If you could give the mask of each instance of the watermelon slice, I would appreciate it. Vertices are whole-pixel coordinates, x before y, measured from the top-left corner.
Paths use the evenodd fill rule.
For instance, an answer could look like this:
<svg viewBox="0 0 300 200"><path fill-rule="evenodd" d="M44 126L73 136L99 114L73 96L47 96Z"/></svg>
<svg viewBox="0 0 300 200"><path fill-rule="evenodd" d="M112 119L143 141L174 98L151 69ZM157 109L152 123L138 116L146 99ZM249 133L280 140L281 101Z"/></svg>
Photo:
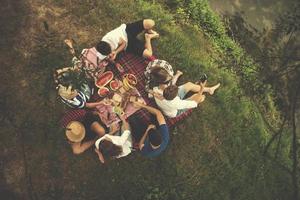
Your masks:
<svg viewBox="0 0 300 200"><path fill-rule="evenodd" d="M95 85L99 88L101 88L108 84L113 78L114 76L112 72L110 71L106 71L108 72L105 72L99 76L100 77L96 80L98 81L95 81Z"/></svg>
<svg viewBox="0 0 300 200"><path fill-rule="evenodd" d="M108 95L109 93L109 89L105 87L102 87L98 89L98 94L100 97L104 97Z"/></svg>
<svg viewBox="0 0 300 200"><path fill-rule="evenodd" d="M118 88L119 90L120 85L118 80L113 80L110 82L110 86L111 90L116 91Z"/></svg>

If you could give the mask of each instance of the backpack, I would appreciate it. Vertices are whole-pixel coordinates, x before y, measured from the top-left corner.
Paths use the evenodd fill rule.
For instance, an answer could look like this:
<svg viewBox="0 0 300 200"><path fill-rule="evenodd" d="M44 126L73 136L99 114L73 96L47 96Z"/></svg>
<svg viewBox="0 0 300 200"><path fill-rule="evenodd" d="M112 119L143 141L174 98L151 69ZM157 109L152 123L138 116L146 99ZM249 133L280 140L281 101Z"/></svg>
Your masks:
<svg viewBox="0 0 300 200"><path fill-rule="evenodd" d="M89 78L97 79L105 70L105 68L109 63L110 62L106 59L100 60L97 55L97 51L95 47L91 48L82 50L80 57L82 63L82 67L86 74Z"/></svg>

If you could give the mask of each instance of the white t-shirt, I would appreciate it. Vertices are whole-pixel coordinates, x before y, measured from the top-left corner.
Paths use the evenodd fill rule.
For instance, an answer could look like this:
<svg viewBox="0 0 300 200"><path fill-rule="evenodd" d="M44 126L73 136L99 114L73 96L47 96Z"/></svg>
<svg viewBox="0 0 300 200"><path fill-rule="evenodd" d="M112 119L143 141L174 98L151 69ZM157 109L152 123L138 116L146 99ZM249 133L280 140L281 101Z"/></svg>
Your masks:
<svg viewBox="0 0 300 200"><path fill-rule="evenodd" d="M182 109L186 109L193 108L197 107L197 102L196 102L192 100L184 100L179 98L181 97L177 96L172 100L160 99L156 97L154 97L155 101L157 105L162 111L164 114L165 115L172 118L177 116L177 114L178 110ZM153 90L156 93L163 95L163 91L157 87L154 87Z"/></svg>
<svg viewBox="0 0 300 200"><path fill-rule="evenodd" d="M131 132L129 130L125 130L122 134L121 136L116 136L107 134L97 140L95 143L96 148L99 149L99 145L102 140L106 138L109 138L112 142L114 144L122 147L122 152L117 158L123 157L131 153L132 145Z"/></svg>
<svg viewBox="0 0 300 200"><path fill-rule="evenodd" d="M126 41L126 45L125 50L127 46L128 39L126 31L126 24L123 24L121 25L115 29L107 33L102 39L102 41L109 43L113 51L118 48L119 43L121 38Z"/></svg>

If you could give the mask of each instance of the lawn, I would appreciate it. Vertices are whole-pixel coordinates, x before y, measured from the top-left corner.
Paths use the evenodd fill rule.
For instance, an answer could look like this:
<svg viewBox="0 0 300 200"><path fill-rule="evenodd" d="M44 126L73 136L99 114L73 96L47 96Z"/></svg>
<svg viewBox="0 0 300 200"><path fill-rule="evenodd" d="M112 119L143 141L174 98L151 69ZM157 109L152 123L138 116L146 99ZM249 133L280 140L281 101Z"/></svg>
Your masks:
<svg viewBox="0 0 300 200"><path fill-rule="evenodd" d="M5 199L85 199L128 199L132 200L151 199L270 199L290 191L289 185L283 185L286 181L286 174L264 159L260 152L268 137L262 120L250 98L242 95L238 77L230 71L219 67L215 58L219 53L214 48L213 41L207 39L201 29L178 20L162 2L128 0L125 5L121 0L94 1L74 0L36 0L14 1L4 0L1 9L1 23L0 54L2 72L0 76L1 106L1 116L0 167L1 171L0 184ZM136 152L127 157L102 165L92 149L79 156L73 155L65 137L64 132L58 124L66 108L58 99L52 77L54 69L71 65L71 57L63 43L64 38L74 38L78 50L95 45L105 33L123 23L130 22L143 18L153 18L156 22L156 30L160 32L160 38L154 44L157 57L168 60L174 68L184 71L182 82L189 80L197 80L202 72L207 72L211 85L221 81L221 88L213 97L209 97L190 117L177 127L177 135L171 134L171 141L166 152L156 159L146 159ZM290 199L287 195L282 197L282 199Z"/></svg>

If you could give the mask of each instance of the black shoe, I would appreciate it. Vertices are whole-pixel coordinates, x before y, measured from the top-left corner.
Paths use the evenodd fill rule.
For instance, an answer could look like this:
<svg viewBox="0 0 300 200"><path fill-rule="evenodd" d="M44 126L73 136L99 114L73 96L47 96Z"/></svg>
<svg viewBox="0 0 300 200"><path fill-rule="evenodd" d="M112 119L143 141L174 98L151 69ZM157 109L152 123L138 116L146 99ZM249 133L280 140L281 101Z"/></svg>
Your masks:
<svg viewBox="0 0 300 200"><path fill-rule="evenodd" d="M203 83L208 79L208 76L204 73L203 73L200 78L200 82Z"/></svg>

